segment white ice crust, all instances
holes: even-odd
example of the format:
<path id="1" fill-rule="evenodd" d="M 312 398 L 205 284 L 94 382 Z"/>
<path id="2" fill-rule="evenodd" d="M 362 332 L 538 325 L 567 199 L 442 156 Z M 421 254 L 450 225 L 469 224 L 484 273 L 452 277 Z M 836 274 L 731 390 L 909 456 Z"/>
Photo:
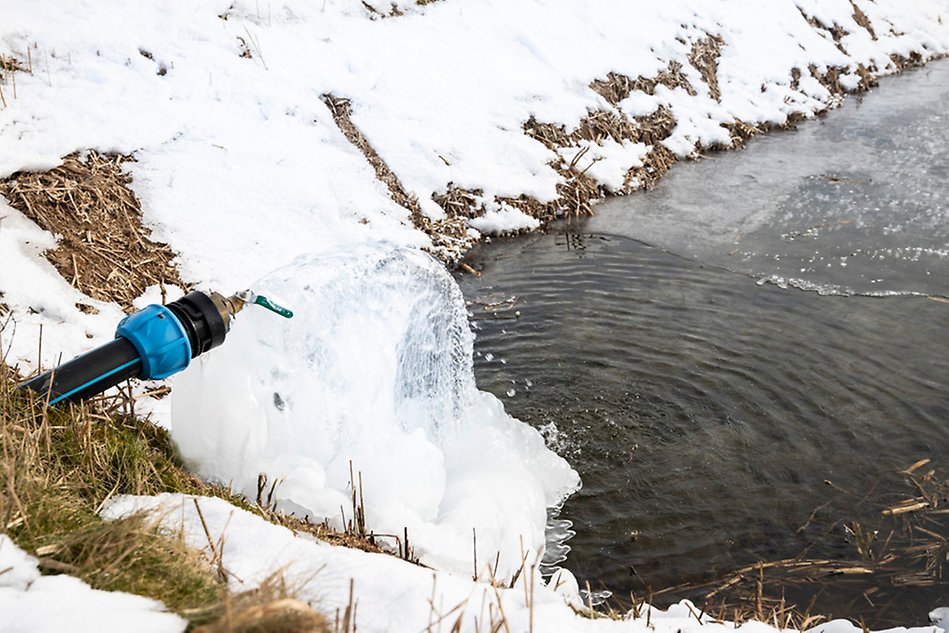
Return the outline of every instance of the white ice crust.
<path id="1" fill-rule="evenodd" d="M 538 431 L 508 416 L 497 398 L 476 388 L 472 364 L 473 339 L 462 294 L 442 264 L 423 252 L 382 242 L 361 244 L 326 254 L 301 258 L 255 283 L 254 290 L 292 306 L 295 316 L 287 321 L 256 307 L 240 312 L 226 344 L 202 357 L 172 382 L 172 435 L 185 457 L 202 475 L 225 483 L 255 499 L 261 472 L 269 482 L 261 490 L 282 510 L 320 521 L 326 519 L 339 528 L 353 519 L 350 464 L 358 492 L 362 477 L 367 528 L 382 533 L 408 535 L 422 561 L 446 570 L 471 571 L 476 533 L 479 561 L 498 561 L 497 578 L 508 578 L 522 565 L 523 555 L 536 556 L 545 546 L 546 508 L 557 505 L 580 485 L 578 476 L 564 460 L 548 449 Z"/>

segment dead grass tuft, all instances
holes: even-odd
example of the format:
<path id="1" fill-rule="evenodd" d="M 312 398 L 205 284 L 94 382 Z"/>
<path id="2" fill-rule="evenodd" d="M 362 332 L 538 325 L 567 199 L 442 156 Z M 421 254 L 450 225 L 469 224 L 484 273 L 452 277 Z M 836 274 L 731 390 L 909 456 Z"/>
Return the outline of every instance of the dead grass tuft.
<path id="1" fill-rule="evenodd" d="M 694 44 L 688 57 L 690 64 L 699 71 L 708 87 L 711 97 L 717 101 L 721 100 L 721 94 L 717 79 L 718 63 L 724 41 L 719 35 L 709 35 Z"/>
<path id="2" fill-rule="evenodd" d="M 116 302 L 129 312 L 133 310 L 132 301 L 141 295 L 148 286 L 171 284 L 188 289 L 172 262 L 175 255 L 169 245 L 150 240 L 150 231 L 143 226 L 140 203 L 128 186 L 132 178 L 121 169 L 124 162 L 134 159 L 127 156 L 89 152 L 85 159 L 77 154 L 67 156 L 60 167 L 44 172 L 19 172 L 0 182 L 0 193 L 16 208 L 45 230 L 60 237 L 57 247 L 44 253 L 47 258 L 73 287 L 96 299 Z"/>
<path id="3" fill-rule="evenodd" d="M 480 216 L 484 211 L 482 200 L 484 193 L 482 189 L 466 189 L 449 182 L 445 192 L 433 194 L 432 198 L 446 213 L 450 217 L 464 217 L 471 218 Z"/>
<path id="4" fill-rule="evenodd" d="M 416 196 L 407 192 L 396 175 L 379 155 L 352 120 L 351 101 L 327 93 L 322 99 L 330 111 L 336 124 L 349 142 L 359 150 L 374 169 L 377 178 L 388 187 L 390 195 L 395 202 L 409 211 L 413 224 L 432 238 L 433 253 L 447 263 L 457 262 L 475 241 L 469 236 L 465 216 L 450 216 L 443 220 L 433 221 L 423 213 Z"/>
<path id="5" fill-rule="evenodd" d="M 8 95 L 12 100 L 16 100 L 18 96 L 17 92 L 16 73 L 26 71 L 32 72 L 32 65 L 30 57 L 26 68 L 15 57 L 0 55 L 0 107 L 6 109 L 11 104 L 8 100 Z M 3 86 L 9 86 L 9 92 L 5 95 Z"/>
<path id="6" fill-rule="evenodd" d="M 898 54 L 894 54 L 890 56 L 891 60 L 897 68 L 897 72 L 902 72 L 908 68 L 912 68 L 920 66 L 924 63 L 924 59 L 920 53 L 914 51 L 909 54 L 909 56 L 905 56 Z"/>
<path id="7" fill-rule="evenodd" d="M 737 119 L 733 123 L 725 124 L 730 133 L 731 140 L 729 148 L 740 148 L 745 146 L 748 140 L 763 130 L 763 127 Z"/>
<path id="8" fill-rule="evenodd" d="M 837 67 L 829 67 L 826 71 L 822 73 L 813 65 L 809 65 L 808 68 L 810 74 L 834 95 L 842 95 L 846 92 L 839 82 L 841 69 Z"/>
<path id="9" fill-rule="evenodd" d="M 6 81 L 7 78 L 15 72 L 22 72 L 27 70 L 15 57 L 0 55 L 0 81 Z"/>
<path id="10" fill-rule="evenodd" d="M 878 40 L 877 36 L 867 16 L 853 0 L 850 1 L 853 9 L 853 19 L 857 24 L 868 31 L 873 40 Z"/>
<path id="11" fill-rule="evenodd" d="M 873 69 L 869 69 L 862 64 L 858 64 L 854 71 L 859 77 L 859 82 L 856 88 L 852 90 L 846 90 L 840 83 L 840 78 L 848 69 L 837 67 L 829 67 L 826 71 L 822 73 L 813 65 L 809 65 L 808 69 L 811 75 L 826 88 L 831 92 L 833 96 L 838 98 L 849 92 L 859 93 L 864 92 L 870 88 L 878 85 L 878 82 L 872 74 Z"/>
<path id="12" fill-rule="evenodd" d="M 217 619 L 213 622 L 193 629 L 196 633 L 333 633 L 326 618 L 305 603 L 294 598 L 295 591 L 288 587 L 282 576 L 274 575 L 264 581 L 257 589 L 235 595 L 227 595 L 215 609 Z"/>
<path id="13" fill-rule="evenodd" d="M 102 506 L 116 494 L 151 495 L 166 492 L 216 496 L 280 524 L 323 537 L 332 534 L 327 526 L 316 526 L 248 503 L 222 488 L 206 484 L 183 469 L 166 432 L 133 416 L 87 404 L 48 408 L 31 394 L 16 390 L 18 375 L 0 361 L 0 526 L 21 548 L 37 556 L 43 573 L 69 573 L 98 589 L 129 592 L 157 599 L 196 625 L 219 622 L 208 631 L 233 630 L 323 631 L 321 617 L 297 603 L 277 575 L 256 592 L 230 597 L 219 568 L 222 560 L 210 561 L 203 553 L 187 548 L 181 536 L 159 528 L 154 517 L 138 515 L 107 523 L 97 515 Z"/>
<path id="14" fill-rule="evenodd" d="M 567 179 L 560 192 L 563 207 L 571 214 L 592 214 L 592 201 L 603 197 L 609 193 L 627 193 L 638 188 L 652 188 L 677 160 L 674 154 L 662 145 L 661 141 L 670 135 L 676 123 L 671 111 L 664 106 L 660 106 L 656 111 L 649 115 L 631 120 L 619 111 L 594 111 L 583 119 L 575 130 L 567 131 L 564 125 L 537 122 L 533 117 L 524 124 L 525 133 L 555 151 L 570 147 L 575 147 L 582 142 L 600 143 L 608 138 L 617 142 L 638 142 L 653 146 L 641 166 L 630 170 L 626 177 L 623 189 L 617 192 L 608 192 L 585 174 L 578 173 L 574 166 L 561 164 L 555 166 Z M 620 95 L 625 90 L 622 77 L 614 75 L 614 80 L 619 82 L 617 87 L 603 89 L 611 94 Z"/>
<path id="15" fill-rule="evenodd" d="M 647 190 L 652 189 L 678 159 L 671 151 L 661 144 L 656 144 L 643 160 L 643 165 L 630 171 L 626 178 L 628 185 L 631 189 L 641 188 Z"/>
<path id="16" fill-rule="evenodd" d="M 666 70 L 662 71 L 654 77 L 639 77 L 634 80 L 625 75 L 609 72 L 606 79 L 593 80 L 590 85 L 591 89 L 608 101 L 611 105 L 615 105 L 627 97 L 634 91 L 640 91 L 653 96 L 657 86 L 662 85 L 670 89 L 682 88 L 689 94 L 695 96 L 696 92 L 682 72 L 682 66 L 678 62 L 672 61 Z"/>

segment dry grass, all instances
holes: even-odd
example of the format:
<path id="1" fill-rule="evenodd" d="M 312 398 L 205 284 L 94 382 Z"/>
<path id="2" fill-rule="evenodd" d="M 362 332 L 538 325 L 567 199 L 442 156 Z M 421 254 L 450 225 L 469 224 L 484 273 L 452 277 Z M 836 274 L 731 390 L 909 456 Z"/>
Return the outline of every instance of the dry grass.
<path id="1" fill-rule="evenodd" d="M 850 552 L 835 559 L 817 559 L 804 556 L 749 565 L 712 580 L 670 587 L 653 593 L 650 597 L 667 595 L 678 596 L 685 594 L 696 596 L 706 612 L 720 619 L 742 622 L 754 619 L 776 623 L 781 628 L 803 629 L 824 619 L 813 614 L 815 599 L 808 604 L 796 604 L 784 597 L 794 589 L 799 596 L 805 587 L 806 593 L 815 596 L 844 582 L 864 595 L 868 603 L 883 613 L 900 601 L 899 595 L 886 591 L 894 587 L 949 588 L 949 480 L 940 478 L 933 469 L 923 470 L 931 461 L 923 459 L 902 471 L 906 491 L 900 500 L 877 509 L 878 521 L 863 522 L 838 520 L 830 527 L 840 540 L 836 549 Z M 818 509 L 798 532 L 807 530 L 820 509 L 826 511 L 827 503 Z"/>
<path id="2" fill-rule="evenodd" d="M 150 239 L 150 231 L 143 226 L 140 203 L 128 186 L 132 178 L 122 170 L 123 163 L 132 159 L 126 156 L 89 152 L 85 159 L 76 154 L 67 156 L 60 167 L 44 172 L 19 172 L 0 182 L 0 193 L 15 207 L 45 230 L 59 236 L 58 246 L 44 254 L 72 286 L 89 296 L 104 301 L 114 301 L 130 312 L 133 300 L 141 295 L 148 286 L 172 284 L 188 289 L 172 262 L 175 255 L 169 246 Z"/>
<path id="3" fill-rule="evenodd" d="M 8 56 L 0 55 L 0 81 L 6 82 L 12 76 L 14 72 L 22 72 L 27 70 L 16 58 Z"/>
<path id="4" fill-rule="evenodd" d="M 29 394 L 15 390 L 15 373 L 0 362 L 0 518 L 0 526 L 21 547 L 37 556 L 45 573 L 69 572 L 99 589 L 129 591 L 160 599 L 173 611 L 210 605 L 223 599 L 225 591 L 201 556 L 185 547 L 180 540 L 161 533 L 153 523 L 140 515 L 111 523 L 101 521 L 96 512 L 106 500 L 117 494 L 152 494 L 169 491 L 204 493 L 208 488 L 178 467 L 165 432 L 121 414 L 109 417 L 86 407 L 46 408 Z"/>
<path id="5" fill-rule="evenodd" d="M 158 599 L 193 625 L 210 624 L 206 631 L 330 631 L 323 618 L 295 600 L 277 576 L 256 591 L 236 596 L 228 595 L 219 564 L 185 545 L 181 535 L 160 529 L 155 518 L 139 515 L 108 523 L 99 518 L 98 511 L 108 499 L 120 494 L 151 495 L 166 492 L 219 496 L 240 507 L 287 526 L 325 537 L 330 530 L 250 504 L 220 487 L 209 486 L 183 469 L 166 432 L 121 411 L 123 406 L 102 399 L 93 405 L 46 407 L 29 393 L 16 390 L 16 373 L 0 361 L 0 528 L 24 549 L 38 557 L 43 573 L 70 573 L 98 589 L 125 591 Z"/>
<path id="6" fill-rule="evenodd" d="M 873 40 L 878 40 L 877 36 L 867 16 L 866 15 L 853 0 L 850 1 L 853 9 L 853 19 L 857 24 L 869 32 Z"/>
<path id="7" fill-rule="evenodd" d="M 525 133 L 555 151 L 563 148 L 574 147 L 584 141 L 598 144 L 607 139 L 620 143 L 626 142 L 641 143 L 653 146 L 641 167 L 629 171 L 624 188 L 617 192 L 608 192 L 590 179 L 586 182 L 579 178 L 575 165 L 555 165 L 567 179 L 569 184 L 572 179 L 578 183 L 573 186 L 568 185 L 561 193 L 566 212 L 576 214 L 592 214 L 592 202 L 611 193 L 627 193 L 638 188 L 651 188 L 666 172 L 676 160 L 675 156 L 660 143 L 670 135 L 675 126 L 675 120 L 668 108 L 661 106 L 652 114 L 630 120 L 620 111 L 594 111 L 584 118 L 574 130 L 568 132 L 563 125 L 537 122 L 533 117 L 524 124 Z M 624 84 L 625 77 L 613 74 L 614 81 Z M 620 87 L 612 90 L 613 94 L 621 94 L 624 88 Z"/>
<path id="8" fill-rule="evenodd" d="M 447 263 L 454 263 L 473 245 L 474 240 L 468 235 L 466 217 L 450 215 L 446 220 L 434 221 L 422 213 L 417 197 L 407 192 L 397 176 L 379 155 L 353 121 L 350 100 L 326 94 L 323 99 L 335 122 L 347 140 L 359 150 L 374 169 L 377 178 L 388 187 L 390 195 L 395 202 L 409 211 L 413 224 L 432 238 L 433 253 Z"/>
<path id="9" fill-rule="evenodd" d="M 924 62 L 922 55 L 917 52 L 911 52 L 908 57 L 897 54 L 890 55 L 891 60 L 895 65 L 899 73 L 909 68 L 921 66 Z"/>
<path id="10" fill-rule="evenodd" d="M 32 74 L 31 59 L 26 67 L 14 57 L 0 55 L 0 106 L 4 109 L 10 106 L 10 102 L 18 98 L 16 79 L 16 73 L 29 70 Z M 4 87 L 4 86 L 6 86 L 6 93 Z"/>
<path id="11" fill-rule="evenodd" d="M 445 192 L 433 194 L 432 199 L 451 217 L 467 217 L 471 218 L 480 216 L 484 211 L 482 200 L 484 193 L 482 189 L 466 189 L 457 186 L 450 181 Z"/>
<path id="12" fill-rule="evenodd" d="M 281 575 L 274 575 L 263 582 L 258 589 L 235 595 L 226 595 L 221 603 L 215 606 L 212 611 L 214 618 L 212 622 L 195 628 L 193 633 L 331 633 L 338 630 L 330 627 L 326 618 L 305 603 L 293 597 L 295 591 L 287 585 Z"/>
<path id="13" fill-rule="evenodd" d="M 709 35 L 694 44 L 688 58 L 691 64 L 699 71 L 709 88 L 710 94 L 713 99 L 720 102 L 721 94 L 717 78 L 718 66 L 718 61 L 724 41 L 719 35 Z"/>
<path id="14" fill-rule="evenodd" d="M 674 61 L 669 64 L 667 69 L 659 73 L 654 77 L 645 77 L 641 76 L 635 79 L 621 74 L 610 72 L 605 79 L 598 79 L 591 82 L 590 88 L 607 100 L 610 104 L 615 105 L 626 98 L 634 91 L 640 91 L 653 96 L 657 86 L 662 85 L 670 89 L 681 88 L 693 96 L 697 93 L 682 72 L 682 65 Z"/>

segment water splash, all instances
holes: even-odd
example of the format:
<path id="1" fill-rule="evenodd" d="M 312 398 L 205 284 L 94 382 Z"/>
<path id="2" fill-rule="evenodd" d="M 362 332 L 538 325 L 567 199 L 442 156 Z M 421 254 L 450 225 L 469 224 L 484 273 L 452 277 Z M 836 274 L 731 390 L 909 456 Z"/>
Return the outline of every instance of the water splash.
<path id="1" fill-rule="evenodd" d="M 252 499 L 257 493 L 258 474 L 265 473 L 269 482 L 279 482 L 273 495 L 280 508 L 319 520 L 326 518 L 340 527 L 350 507 L 350 462 L 364 477 L 367 526 L 377 532 L 401 533 L 406 526 L 422 560 L 451 570 L 472 571 L 472 527 L 477 531 L 478 562 L 501 560 L 496 575 L 506 578 L 519 567 L 523 551 L 543 551 L 548 507 L 556 506 L 580 484 L 571 466 L 547 448 L 539 432 L 507 415 L 496 397 L 476 389 L 472 367 L 473 340 L 461 291 L 441 264 L 419 251 L 377 243 L 299 260 L 254 284 L 255 290 L 294 307 L 295 319 L 276 321 L 263 311 L 242 313 L 226 344 L 198 360 L 176 380 L 172 398 L 172 434 L 184 456 L 203 476 L 227 483 Z"/>

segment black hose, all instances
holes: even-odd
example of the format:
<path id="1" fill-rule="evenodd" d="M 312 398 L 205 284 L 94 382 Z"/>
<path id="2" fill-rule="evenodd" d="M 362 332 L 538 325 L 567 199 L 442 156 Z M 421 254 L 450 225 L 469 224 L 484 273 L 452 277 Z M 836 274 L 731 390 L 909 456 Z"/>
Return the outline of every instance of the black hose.
<path id="1" fill-rule="evenodd" d="M 139 353 L 131 342 L 124 338 L 117 338 L 110 342 L 21 384 L 20 388 L 28 388 L 40 395 L 44 400 L 48 398 L 50 405 L 62 402 L 77 402 L 84 398 L 97 394 L 128 379 L 136 377 L 140 374 L 142 365 Z"/>
<path id="2" fill-rule="evenodd" d="M 215 293 L 208 295 L 199 291 L 194 291 L 165 306 L 151 305 L 123 319 L 116 328 L 116 338 L 110 342 L 24 383 L 19 387 L 33 390 L 52 405 L 63 401 L 75 402 L 97 394 L 130 378 L 163 379 L 187 367 L 191 359 L 223 343 L 229 327 L 231 313 L 226 299 Z"/>

